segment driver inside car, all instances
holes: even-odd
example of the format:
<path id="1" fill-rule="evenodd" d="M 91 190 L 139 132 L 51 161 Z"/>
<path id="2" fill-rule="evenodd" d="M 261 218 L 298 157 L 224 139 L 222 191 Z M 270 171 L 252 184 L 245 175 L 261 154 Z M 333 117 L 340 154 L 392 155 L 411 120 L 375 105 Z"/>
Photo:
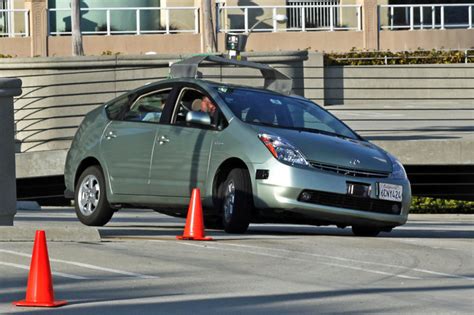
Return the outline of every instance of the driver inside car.
<path id="1" fill-rule="evenodd" d="M 210 98 L 206 96 L 202 96 L 202 98 L 201 99 L 197 99 L 193 102 L 192 107 L 193 111 L 196 111 L 205 113 L 209 114 L 209 115 L 211 119 L 211 126 L 216 126 L 217 116 L 217 109 L 216 105 L 212 102 Z"/>

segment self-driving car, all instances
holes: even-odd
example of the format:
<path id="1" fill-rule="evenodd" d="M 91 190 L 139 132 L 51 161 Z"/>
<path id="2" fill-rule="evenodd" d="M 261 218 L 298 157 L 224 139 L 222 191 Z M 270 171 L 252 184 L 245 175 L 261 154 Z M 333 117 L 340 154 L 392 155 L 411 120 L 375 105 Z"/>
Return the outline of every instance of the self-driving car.
<path id="1" fill-rule="evenodd" d="M 392 155 L 364 139 L 326 110 L 309 100 L 292 94 L 288 78 L 270 66 L 247 62 L 239 62 L 213 56 L 192 58 L 175 64 L 171 70 L 171 78 L 141 87 L 116 98 L 88 113 L 78 129 L 67 156 L 65 171 L 66 195 L 74 198 L 76 214 L 81 222 L 87 225 L 98 226 L 106 224 L 117 210 L 124 207 L 149 208 L 169 215 L 185 217 L 192 189 L 199 188 L 201 192 L 206 228 L 221 228 L 230 233 L 245 233 L 250 223 L 291 223 L 321 225 L 351 226 L 354 235 L 375 236 L 381 231 L 387 231 L 406 222 L 411 201 L 410 185 L 402 164 Z M 252 67 L 260 70 L 265 80 L 264 88 L 234 85 L 197 78 L 197 64 L 205 61 Z M 206 110 L 202 104 L 205 97 L 214 105 L 214 111 Z"/>

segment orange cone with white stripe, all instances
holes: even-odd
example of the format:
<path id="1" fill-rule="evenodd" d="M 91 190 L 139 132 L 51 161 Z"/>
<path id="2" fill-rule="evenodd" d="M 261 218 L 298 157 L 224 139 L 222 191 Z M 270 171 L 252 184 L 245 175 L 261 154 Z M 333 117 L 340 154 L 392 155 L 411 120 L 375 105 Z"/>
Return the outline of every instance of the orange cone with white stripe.
<path id="1" fill-rule="evenodd" d="M 200 190 L 196 187 L 192 192 L 191 200 L 189 205 L 186 223 L 183 235 L 181 236 L 177 236 L 177 239 L 182 240 L 210 241 L 213 238 L 205 236 L 203 214 L 200 194 Z"/>

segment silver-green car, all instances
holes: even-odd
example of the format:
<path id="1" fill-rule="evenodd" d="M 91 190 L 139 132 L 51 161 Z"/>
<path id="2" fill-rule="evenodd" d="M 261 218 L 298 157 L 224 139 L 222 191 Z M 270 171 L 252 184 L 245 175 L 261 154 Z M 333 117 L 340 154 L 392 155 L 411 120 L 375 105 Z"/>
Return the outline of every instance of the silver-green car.
<path id="1" fill-rule="evenodd" d="M 231 233 L 244 233 L 251 222 L 273 222 L 324 225 L 351 226 L 355 235 L 374 236 L 406 222 L 411 200 L 410 184 L 402 165 L 395 157 L 363 139 L 343 123 L 318 105 L 302 97 L 286 95 L 265 89 L 231 85 L 198 79 L 166 79 L 132 91 L 111 101 L 89 113 L 78 130 L 68 154 L 65 172 L 67 195 L 74 196 L 77 216 L 85 225 L 105 225 L 117 209 L 124 207 L 146 207 L 170 215 L 185 217 L 192 188 L 201 188 L 206 228 L 222 228 Z M 213 114 L 203 111 L 197 106 L 205 95 L 218 107 Z"/>

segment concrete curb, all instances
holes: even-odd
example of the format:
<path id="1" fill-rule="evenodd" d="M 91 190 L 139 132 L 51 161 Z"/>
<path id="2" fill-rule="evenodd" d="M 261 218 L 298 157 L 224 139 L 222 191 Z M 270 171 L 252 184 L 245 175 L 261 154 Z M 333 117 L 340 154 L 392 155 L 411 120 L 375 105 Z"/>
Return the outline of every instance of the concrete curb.
<path id="1" fill-rule="evenodd" d="M 85 227 L 71 227 L 65 226 L 60 228 L 45 228 L 47 241 L 52 242 L 101 242 L 100 234 L 97 228 Z M 35 233 L 38 228 L 32 227 L 0 227 L 0 242 L 29 242 L 34 241 Z"/>

